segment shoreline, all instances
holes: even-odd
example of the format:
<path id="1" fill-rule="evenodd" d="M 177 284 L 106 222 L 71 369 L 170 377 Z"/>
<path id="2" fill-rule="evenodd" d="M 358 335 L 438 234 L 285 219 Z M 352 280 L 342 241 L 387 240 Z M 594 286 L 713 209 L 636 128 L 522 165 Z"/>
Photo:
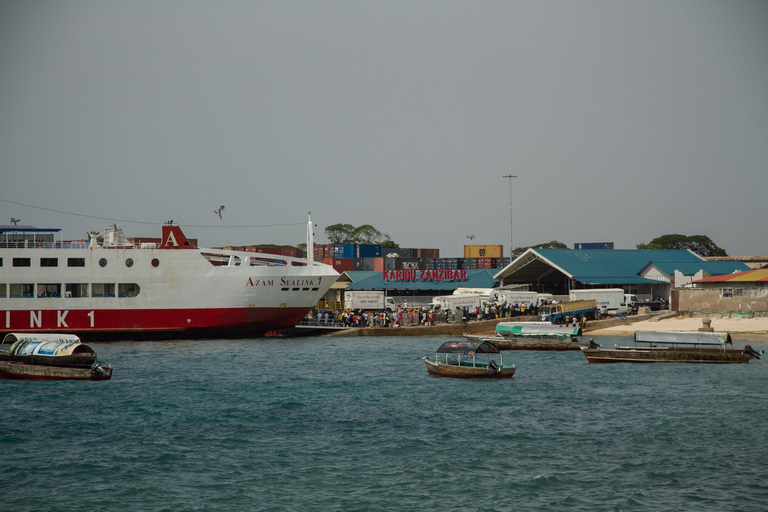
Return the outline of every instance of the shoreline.
<path id="1" fill-rule="evenodd" d="M 768 317 L 742 318 L 719 317 L 715 315 L 700 315 L 694 316 L 679 314 L 674 316 L 660 317 L 639 320 L 634 322 L 628 322 L 617 325 L 603 327 L 585 332 L 585 336 L 631 336 L 637 331 L 688 332 L 697 331 L 704 326 L 703 320 L 709 317 L 711 329 L 716 332 L 729 332 L 734 339 L 741 339 L 745 337 L 757 341 L 768 341 Z"/>

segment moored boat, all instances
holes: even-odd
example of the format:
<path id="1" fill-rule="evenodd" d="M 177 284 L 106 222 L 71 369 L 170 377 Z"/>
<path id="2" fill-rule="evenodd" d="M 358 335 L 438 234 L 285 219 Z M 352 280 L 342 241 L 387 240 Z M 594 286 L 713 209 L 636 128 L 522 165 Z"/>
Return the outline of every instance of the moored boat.
<path id="1" fill-rule="evenodd" d="M 12 332 L 41 333 L 70 332 L 84 340 L 259 336 L 295 326 L 326 292 L 339 275 L 331 266 L 308 259 L 239 250 L 200 248 L 171 221 L 162 226 L 162 237 L 154 240 L 128 239 L 117 225 L 107 226 L 102 233 L 92 232 L 88 242 L 54 241 L 53 236 L 61 230 L 26 226 L 0 226 L 0 334 Z M 308 224 L 308 254 L 312 254 L 311 220 Z"/>
<path id="2" fill-rule="evenodd" d="M 643 363 L 666 362 L 691 363 L 747 363 L 752 358 L 760 359 L 763 351 L 756 350 L 749 345 L 742 348 L 732 348 L 733 343 L 730 334 L 713 332 L 636 332 L 632 346 L 614 345 L 614 349 L 602 349 L 600 345 L 591 340 L 588 346 L 581 349 L 589 363 Z M 730 349 L 725 345 L 731 345 Z"/>
<path id="3" fill-rule="evenodd" d="M 578 326 L 573 327 L 539 322 L 503 322 L 496 325 L 495 336 L 491 337 L 480 337 L 476 338 L 471 335 L 466 335 L 467 339 L 483 339 L 492 341 L 502 350 L 528 350 L 557 351 L 578 350 L 587 344 L 581 341 L 582 329 Z"/>
<path id="4" fill-rule="evenodd" d="M 101 366 L 96 360 L 95 351 L 89 346 L 82 343 L 77 336 L 65 334 L 34 334 L 12 333 L 5 336 L 0 347 L 0 379 L 55 380 L 109 380 L 112 375 L 112 366 Z"/>
<path id="5" fill-rule="evenodd" d="M 516 370 L 515 365 L 504 365 L 500 349 L 492 342 L 488 340 L 482 341 L 453 341 L 444 343 L 437 349 L 434 359 L 427 356 L 423 357 L 428 373 L 435 376 L 459 378 L 509 378 L 513 376 Z M 496 354 L 499 358 L 498 364 L 494 358 Z"/>

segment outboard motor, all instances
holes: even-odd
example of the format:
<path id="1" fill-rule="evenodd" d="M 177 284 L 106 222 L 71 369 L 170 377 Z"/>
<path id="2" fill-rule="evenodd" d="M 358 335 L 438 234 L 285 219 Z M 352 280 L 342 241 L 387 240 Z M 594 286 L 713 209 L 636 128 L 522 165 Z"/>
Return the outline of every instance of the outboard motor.
<path id="1" fill-rule="evenodd" d="M 590 337 L 589 344 L 589 348 L 592 349 L 600 348 L 601 346 L 601 345 L 597 343 L 591 338 Z"/>
<path id="2" fill-rule="evenodd" d="M 91 368 L 91 370 L 95 375 L 102 376 L 102 377 L 107 375 L 107 371 L 97 362 L 94 362 Z"/>
<path id="3" fill-rule="evenodd" d="M 751 345 L 745 345 L 743 352 L 744 354 L 748 354 L 751 358 L 760 359 L 761 359 L 761 355 L 765 354 L 764 353 L 764 350 L 756 350 L 751 347 Z"/>
<path id="4" fill-rule="evenodd" d="M 491 359 L 488 364 L 489 373 L 493 374 L 500 373 L 500 369 L 495 361 Z"/>

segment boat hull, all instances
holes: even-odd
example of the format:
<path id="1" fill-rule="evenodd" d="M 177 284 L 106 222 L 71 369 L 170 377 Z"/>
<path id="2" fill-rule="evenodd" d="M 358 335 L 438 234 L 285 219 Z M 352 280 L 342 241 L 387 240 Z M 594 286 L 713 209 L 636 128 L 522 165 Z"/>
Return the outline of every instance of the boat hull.
<path id="1" fill-rule="evenodd" d="M 112 366 L 100 367 L 102 371 L 99 371 L 90 367 L 68 367 L 45 365 L 38 365 L 16 362 L 2 361 L 0 364 L 0 379 L 37 380 L 46 380 L 50 381 L 63 380 L 91 380 L 98 381 L 111 379 L 112 373 Z"/>
<path id="2" fill-rule="evenodd" d="M 256 337 L 296 326 L 324 294 L 339 275 L 332 267 L 323 264 L 307 265 L 305 260 L 279 256 L 279 264 L 262 261 L 268 256 L 255 253 L 214 249 L 174 249 L 108 248 L 87 249 L 57 248 L 0 248 L 0 257 L 7 261 L 26 260 L 30 266 L 0 266 L 0 283 L 28 283 L 8 285 L 4 294 L 0 294 L 0 333 L 74 333 L 84 340 Z M 232 260 L 229 264 L 210 260 L 213 253 Z M 37 263 L 43 260 L 56 262 L 55 266 L 42 266 Z M 80 261 L 80 267 L 68 267 L 68 261 Z"/>
<path id="3" fill-rule="evenodd" d="M 588 362 L 593 363 L 698 363 L 713 364 L 736 363 L 748 363 L 751 357 L 738 349 L 728 349 L 724 350 L 709 349 L 647 350 L 607 350 L 586 348 L 582 350 Z"/>
<path id="4" fill-rule="evenodd" d="M 33 333 L 57 333 L 63 329 L 85 341 L 94 341 L 133 339 L 194 338 L 260 336 L 269 332 L 293 327 L 301 322 L 308 311 L 308 307 L 294 308 L 245 308 L 137 309 L 67 310 L 65 326 L 61 326 L 58 320 L 62 314 L 58 311 L 12 311 L 6 312 L 9 325 L 14 325 L 6 332 Z M 40 320 L 33 328 L 20 326 L 24 323 L 30 324 L 30 316 Z"/>
<path id="5" fill-rule="evenodd" d="M 439 363 L 428 357 L 423 357 L 427 370 L 430 375 L 441 377 L 464 378 L 489 378 L 493 379 L 510 378 L 515 374 L 516 366 L 507 366 L 499 368 L 499 372 L 493 373 L 489 372 L 488 367 L 476 367 Z"/>
<path id="6" fill-rule="evenodd" d="M 588 343 L 578 342 L 574 342 L 568 339 L 525 338 L 507 337 L 502 337 L 499 339 L 493 338 L 493 342 L 502 350 L 521 350 L 544 351 L 564 351 L 579 350 L 583 347 L 587 347 Z"/>

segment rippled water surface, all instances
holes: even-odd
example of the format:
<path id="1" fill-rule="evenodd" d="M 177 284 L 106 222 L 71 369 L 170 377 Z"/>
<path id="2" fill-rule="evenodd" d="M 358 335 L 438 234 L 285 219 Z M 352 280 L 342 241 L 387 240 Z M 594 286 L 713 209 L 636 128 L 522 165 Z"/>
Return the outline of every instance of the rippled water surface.
<path id="1" fill-rule="evenodd" d="M 519 368 L 510 380 L 474 381 L 428 377 L 420 357 L 431 354 L 447 338 L 312 338 L 256 340 L 94 344 L 101 360 L 116 367 L 111 381 L 47 383 L 0 381 L 0 508 L 10 511 L 70 510 L 579 510 L 768 510 L 768 444 L 766 440 L 768 359 L 733 365 L 589 365 L 580 353 L 504 352 Z M 616 338 L 601 338 L 604 347 Z"/>

